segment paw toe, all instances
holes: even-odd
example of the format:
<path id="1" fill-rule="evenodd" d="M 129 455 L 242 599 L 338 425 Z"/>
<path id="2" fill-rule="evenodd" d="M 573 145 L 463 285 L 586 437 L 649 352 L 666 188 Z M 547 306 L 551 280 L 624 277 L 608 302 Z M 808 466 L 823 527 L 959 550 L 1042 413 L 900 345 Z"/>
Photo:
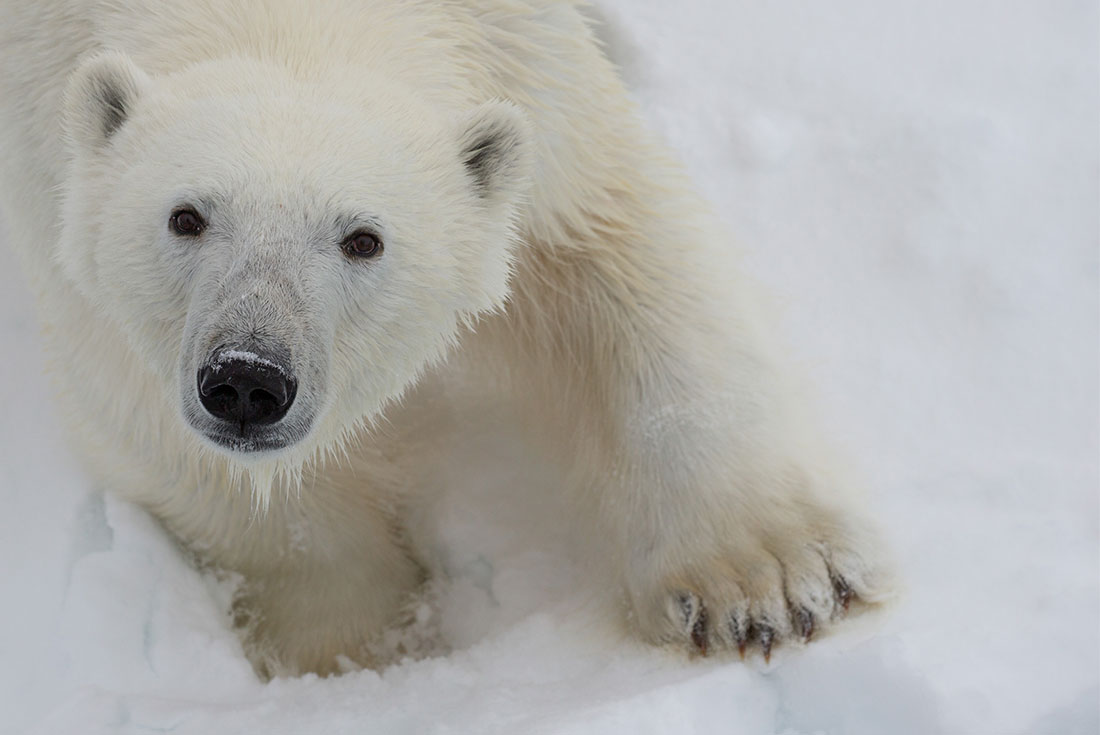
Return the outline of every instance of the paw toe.
<path id="1" fill-rule="evenodd" d="M 732 645 L 736 647 L 741 657 L 744 658 L 747 646 L 750 640 L 751 628 L 751 623 L 746 610 L 745 611 L 731 613 L 728 617 L 727 622 L 727 631 L 729 639 Z"/>
<path id="2" fill-rule="evenodd" d="M 708 613 L 702 598 L 693 592 L 679 591 L 672 594 L 668 599 L 667 608 L 668 617 L 676 633 L 673 637 L 680 637 L 685 636 L 700 653 L 705 656 L 709 647 Z"/>
<path id="3" fill-rule="evenodd" d="M 743 541 L 661 583 L 651 579 L 636 601 L 648 600 L 651 606 L 637 607 L 641 628 L 651 640 L 678 645 L 704 657 L 714 651 L 738 651 L 742 658 L 751 650 L 758 650 L 767 663 L 778 646 L 790 642 L 807 643 L 855 604 L 877 603 L 888 595 L 872 547 L 858 547 L 863 553 L 852 551 L 851 539 L 843 534 L 810 541 L 806 530 L 795 528 L 769 536 L 776 543 Z"/>
<path id="4" fill-rule="evenodd" d="M 809 642 L 813 635 L 816 625 L 815 615 L 808 609 L 804 607 L 799 607 L 792 611 L 792 621 L 795 632 L 804 642 Z"/>
<path id="5" fill-rule="evenodd" d="M 766 663 L 770 662 L 770 658 L 773 646 L 777 639 L 777 636 L 775 628 L 765 623 L 757 623 L 753 625 L 754 637 L 759 643 Z"/>

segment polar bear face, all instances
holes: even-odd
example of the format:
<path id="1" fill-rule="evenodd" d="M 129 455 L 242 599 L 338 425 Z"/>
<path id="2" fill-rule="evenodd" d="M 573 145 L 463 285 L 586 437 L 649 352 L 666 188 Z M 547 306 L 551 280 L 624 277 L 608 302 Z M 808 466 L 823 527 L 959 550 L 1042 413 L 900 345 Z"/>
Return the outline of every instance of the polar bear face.
<path id="1" fill-rule="evenodd" d="M 322 82 L 298 80 L 259 62 L 221 61 L 154 78 L 142 72 L 124 54 L 106 53 L 90 59 L 75 73 L 67 91 L 64 124 L 72 149 L 58 256 L 66 275 L 126 335 L 163 395 L 206 446 L 236 459 L 288 456 L 330 444 L 351 427 L 375 415 L 447 349 L 463 322 L 504 303 L 514 246 L 514 221 L 529 175 L 529 133 L 522 115 L 509 103 L 487 103 L 453 120 L 395 82 L 355 70 L 353 83 L 342 84 L 340 72 Z"/>

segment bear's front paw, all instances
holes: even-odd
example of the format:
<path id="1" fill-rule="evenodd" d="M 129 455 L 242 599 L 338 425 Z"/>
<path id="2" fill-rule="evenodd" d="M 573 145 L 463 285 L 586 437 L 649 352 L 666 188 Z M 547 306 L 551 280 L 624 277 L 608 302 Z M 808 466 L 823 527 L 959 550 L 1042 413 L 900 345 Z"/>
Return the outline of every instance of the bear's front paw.
<path id="1" fill-rule="evenodd" d="M 890 576 L 878 543 L 870 533 L 854 532 L 849 525 L 823 523 L 817 518 L 808 523 L 778 523 L 770 528 L 729 528 L 718 543 L 702 541 L 666 544 L 660 558 L 650 557 L 644 567 L 651 570 L 676 570 L 642 575 L 647 581 L 629 586 L 636 620 L 643 636 L 655 643 L 682 644 L 704 655 L 716 649 L 738 650 L 743 657 L 748 647 L 757 646 L 767 662 L 775 646 L 788 641 L 807 642 L 818 632 L 854 608 L 880 604 L 892 595 Z"/>

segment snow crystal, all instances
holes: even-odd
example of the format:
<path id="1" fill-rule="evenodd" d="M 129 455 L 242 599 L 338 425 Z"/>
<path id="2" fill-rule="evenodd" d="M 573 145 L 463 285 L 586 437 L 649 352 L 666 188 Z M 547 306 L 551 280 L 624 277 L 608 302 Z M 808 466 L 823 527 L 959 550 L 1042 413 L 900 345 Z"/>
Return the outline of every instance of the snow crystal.
<path id="1" fill-rule="evenodd" d="M 227 362 L 234 361 L 254 365 L 258 365 L 272 369 L 283 375 L 287 374 L 285 368 L 280 365 L 253 352 L 230 349 L 219 352 L 212 366 L 216 369 Z"/>

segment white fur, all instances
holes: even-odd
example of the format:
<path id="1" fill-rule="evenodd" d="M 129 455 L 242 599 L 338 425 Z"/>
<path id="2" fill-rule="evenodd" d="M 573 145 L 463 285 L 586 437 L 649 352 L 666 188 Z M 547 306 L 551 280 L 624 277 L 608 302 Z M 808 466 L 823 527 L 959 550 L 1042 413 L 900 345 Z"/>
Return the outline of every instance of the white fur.
<path id="1" fill-rule="evenodd" d="M 462 421 L 447 418 L 477 392 L 506 397 L 566 467 L 579 523 L 592 523 L 593 551 L 622 582 L 638 632 L 651 641 L 715 648 L 796 636 L 810 614 L 818 627 L 839 615 L 838 578 L 867 604 L 889 591 L 881 552 L 822 458 L 767 343 L 771 332 L 749 283 L 730 266 L 732 249 L 665 151 L 643 127 L 575 3 L 564 0 L 345 0 L 164 3 L 149 0 L 0 2 L 0 201 L 39 302 L 63 410 L 93 474 L 105 487 L 150 509 L 203 563 L 239 572 L 246 581 L 237 607 L 249 654 L 262 673 L 337 672 L 339 656 L 378 666 L 370 646 L 423 579 L 404 530 L 410 501 L 432 473 L 430 441 Z M 216 335 L 241 332 L 288 344 L 301 388 L 286 423 L 296 432 L 293 447 L 255 454 L 227 453 L 192 428 L 194 369 Z M 369 263 L 350 263 L 339 251 L 340 228 L 359 217 L 382 229 L 385 253 Z M 164 227 L 174 205 L 200 201 L 212 223 L 199 241 L 180 240 Z M 486 138 L 494 142 L 473 176 L 467 154 Z"/>

